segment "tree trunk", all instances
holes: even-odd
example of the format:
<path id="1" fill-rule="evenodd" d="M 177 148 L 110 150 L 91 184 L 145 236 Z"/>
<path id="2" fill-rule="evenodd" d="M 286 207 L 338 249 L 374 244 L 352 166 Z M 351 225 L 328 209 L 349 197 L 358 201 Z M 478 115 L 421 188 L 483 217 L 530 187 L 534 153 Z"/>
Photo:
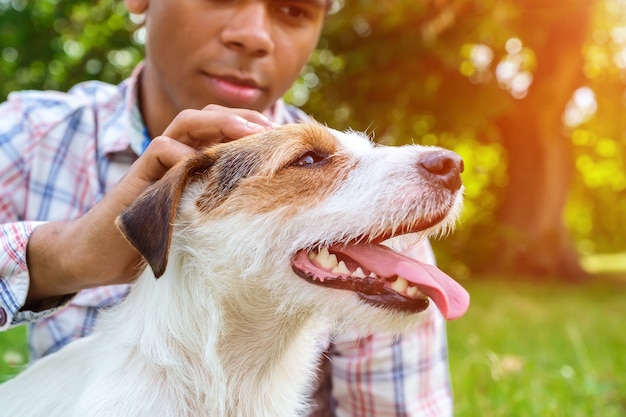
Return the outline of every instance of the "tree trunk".
<path id="1" fill-rule="evenodd" d="M 516 102 L 516 106 L 497 122 L 508 157 L 508 171 L 509 183 L 495 221 L 502 232 L 495 269 L 537 277 L 555 277 L 569 281 L 583 280 L 587 275 L 580 265 L 579 257 L 563 221 L 563 214 L 574 169 L 572 145 L 562 123 L 562 114 L 574 91 L 584 84 L 582 49 L 590 16 L 591 0 L 567 0 L 552 2 L 524 0 L 520 20 L 526 25 L 533 25 L 549 19 L 549 23 L 539 32 L 544 36 L 521 40 L 536 53 L 537 66 L 532 84 L 526 97 Z M 560 12 L 560 17 L 551 19 L 545 13 Z"/>

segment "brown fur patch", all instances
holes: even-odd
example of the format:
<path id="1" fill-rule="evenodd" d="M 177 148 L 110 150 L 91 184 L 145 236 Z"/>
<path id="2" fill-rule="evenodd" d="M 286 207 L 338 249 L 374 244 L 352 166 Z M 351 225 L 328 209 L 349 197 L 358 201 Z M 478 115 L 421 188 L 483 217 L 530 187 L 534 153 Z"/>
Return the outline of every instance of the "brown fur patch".
<path id="1" fill-rule="evenodd" d="M 238 211 L 260 213 L 288 207 L 309 207 L 321 201 L 335 189 L 349 173 L 350 164 L 354 163 L 338 147 L 338 142 L 327 129 L 320 125 L 312 124 L 302 124 L 287 126 L 250 137 L 221 146 L 217 161 L 211 170 L 211 184 L 197 201 L 198 208 L 204 212 L 219 216 L 226 212 Z M 309 165 L 299 166 L 294 163 L 308 153 L 326 157 L 325 161 Z M 216 205 L 216 198 L 221 201 Z"/>

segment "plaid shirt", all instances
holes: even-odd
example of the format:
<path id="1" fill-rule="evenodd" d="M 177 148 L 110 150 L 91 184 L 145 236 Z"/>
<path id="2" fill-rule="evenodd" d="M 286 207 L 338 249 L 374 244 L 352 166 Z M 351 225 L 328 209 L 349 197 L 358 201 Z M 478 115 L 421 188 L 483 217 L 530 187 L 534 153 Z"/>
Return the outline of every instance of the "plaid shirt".
<path id="1" fill-rule="evenodd" d="M 128 80 L 116 86 L 93 81 L 79 84 L 67 93 L 26 91 L 11 94 L 7 102 L 0 105 L 0 256 L 0 330 L 28 322 L 31 360 L 52 353 L 73 340 L 90 333 L 101 309 L 120 302 L 130 290 L 128 285 L 107 286 L 83 291 L 61 305 L 48 306 L 43 312 L 23 311 L 29 280 L 26 258 L 26 246 L 31 233 L 41 222 L 76 218 L 84 213 L 118 182 L 149 141 L 137 104 L 137 78 L 140 66 Z M 412 332 L 404 335 L 380 334 L 368 335 L 342 334 L 335 337 L 320 368 L 320 385 L 313 397 L 317 407 L 312 416 L 424 416 L 443 417 L 452 415 L 451 389 L 449 381 L 445 322 L 434 306 L 426 313 L 426 320 Z M 269 115 L 278 123 L 288 123 L 306 118 L 302 111 L 278 101 Z M 426 243 L 411 249 L 415 257 L 434 262 L 430 246 Z"/>

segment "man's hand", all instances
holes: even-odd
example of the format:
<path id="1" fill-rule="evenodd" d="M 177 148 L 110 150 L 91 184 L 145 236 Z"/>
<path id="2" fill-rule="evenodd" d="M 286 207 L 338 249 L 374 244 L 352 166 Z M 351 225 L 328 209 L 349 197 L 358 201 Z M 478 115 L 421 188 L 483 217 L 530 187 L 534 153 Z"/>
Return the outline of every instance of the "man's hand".
<path id="1" fill-rule="evenodd" d="M 202 110 L 185 110 L 178 115 L 160 136 L 154 138 L 142 156 L 138 158 L 121 181 L 97 204 L 81 217 L 76 220 L 46 223 L 34 230 L 27 246 L 27 261 L 30 277 L 29 291 L 24 309 L 36 309 L 44 300 L 53 299 L 92 287 L 131 282 L 141 271 L 143 263 L 139 255 L 120 233 L 114 223 L 117 216 L 135 200 L 147 187 L 158 180 L 174 165 L 183 158 L 201 148 L 225 141 L 233 140 L 275 127 L 274 123 L 258 112 L 242 109 L 233 109 L 212 105 Z"/>

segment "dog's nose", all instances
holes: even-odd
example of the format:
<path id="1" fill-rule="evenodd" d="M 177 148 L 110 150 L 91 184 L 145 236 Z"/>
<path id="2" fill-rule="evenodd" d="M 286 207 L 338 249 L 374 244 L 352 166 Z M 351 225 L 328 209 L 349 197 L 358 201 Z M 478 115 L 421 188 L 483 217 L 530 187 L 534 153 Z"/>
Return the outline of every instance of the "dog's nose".
<path id="1" fill-rule="evenodd" d="M 462 183 L 460 174 L 464 171 L 464 163 L 462 158 L 457 154 L 448 150 L 436 150 L 421 155 L 418 164 L 419 168 L 426 177 L 436 181 L 451 191 L 456 191 L 461 187 Z"/>

